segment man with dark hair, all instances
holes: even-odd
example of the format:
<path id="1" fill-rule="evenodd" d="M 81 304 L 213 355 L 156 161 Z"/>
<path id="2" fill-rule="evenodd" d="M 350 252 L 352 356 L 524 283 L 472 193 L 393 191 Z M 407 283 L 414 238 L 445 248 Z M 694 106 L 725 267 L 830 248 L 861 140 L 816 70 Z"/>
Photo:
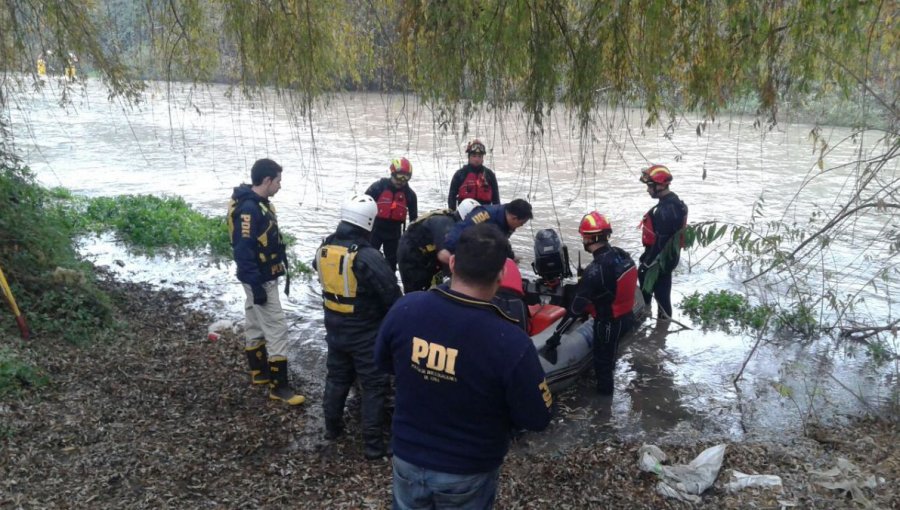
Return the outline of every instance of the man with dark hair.
<path id="1" fill-rule="evenodd" d="M 355 379 L 359 379 L 361 390 L 362 433 L 365 457 L 370 460 L 380 459 L 387 454 L 383 438 L 384 409 L 389 385 L 388 377 L 376 368 L 373 353 L 375 339 L 382 320 L 390 307 L 401 295 L 396 277 L 381 254 L 370 245 L 368 240 L 377 214 L 377 205 L 369 195 L 359 195 L 342 204 L 341 219 L 335 232 L 326 238 L 318 249 L 314 263 L 322 287 L 327 347 L 327 370 L 323 403 L 326 439 L 333 440 L 343 433 L 344 425 L 343 416 L 346 399 Z"/>
<path id="2" fill-rule="evenodd" d="M 293 392 L 289 385 L 287 357 L 288 337 L 286 321 L 278 293 L 278 277 L 287 274 L 286 248 L 279 231 L 274 207 L 268 200 L 281 189 L 282 167 L 271 159 L 261 159 L 255 162 L 251 170 L 251 185 L 242 184 L 234 189 L 227 218 L 238 278 L 245 292 L 245 349 L 250 369 L 252 384 L 266 384 L 270 386 L 269 398 L 293 405 L 302 404 L 306 398 Z"/>
<path id="3" fill-rule="evenodd" d="M 443 248 L 438 254 L 438 258 L 443 263 L 448 263 L 451 254 L 455 251 L 457 243 L 462 233 L 468 228 L 481 223 L 486 223 L 496 225 L 508 239 L 516 229 L 526 224 L 533 216 L 531 204 L 523 199 L 516 199 L 506 204 L 482 206 L 474 209 L 465 220 L 455 225 L 453 229 L 448 233 Z M 515 258 L 511 246 L 506 254 L 510 258 Z"/>
<path id="4" fill-rule="evenodd" d="M 365 193 L 376 201 L 377 209 L 377 214 L 371 234 L 371 246 L 377 250 L 382 249 L 385 257 L 393 272 L 397 270 L 397 254 L 399 241 L 408 216 L 410 222 L 416 221 L 418 214 L 416 194 L 408 184 L 412 176 L 412 165 L 406 157 L 392 160 L 389 170 L 390 178 L 381 178 L 370 186 Z"/>
<path id="5" fill-rule="evenodd" d="M 380 368 L 395 375 L 396 395 L 393 423 L 393 488 L 394 508 L 490 508 L 495 498 L 500 467 L 508 450 L 512 430 L 542 430 L 549 424 L 552 413 L 552 397 L 535 349 L 528 335 L 490 301 L 500 284 L 509 241 L 494 224 L 478 224 L 462 233 L 450 261 L 451 283 L 425 292 L 415 292 L 402 297 L 387 314 L 376 341 L 375 357 Z"/>
<path id="6" fill-rule="evenodd" d="M 488 168 L 483 165 L 484 157 L 486 150 L 485 145 L 477 138 L 467 144 L 466 151 L 469 162 L 454 173 L 450 183 L 448 197 L 448 206 L 449 210 L 455 210 L 458 204 L 468 198 L 477 200 L 481 205 L 496 204 L 500 203 L 499 189 L 495 174 Z"/>
<path id="7" fill-rule="evenodd" d="M 683 239 L 683 231 L 687 223 L 688 209 L 684 202 L 673 192 L 669 189 L 673 178 L 669 169 L 662 165 L 654 165 L 642 171 L 640 181 L 646 185 L 649 196 L 658 200 L 658 204 L 653 207 L 644 215 L 640 227 L 642 231 L 642 243 L 646 249 L 640 257 L 639 279 L 645 303 L 649 306 L 651 297 L 655 297 L 660 317 L 672 318 L 671 292 L 672 284 L 672 274 L 679 262 Z"/>

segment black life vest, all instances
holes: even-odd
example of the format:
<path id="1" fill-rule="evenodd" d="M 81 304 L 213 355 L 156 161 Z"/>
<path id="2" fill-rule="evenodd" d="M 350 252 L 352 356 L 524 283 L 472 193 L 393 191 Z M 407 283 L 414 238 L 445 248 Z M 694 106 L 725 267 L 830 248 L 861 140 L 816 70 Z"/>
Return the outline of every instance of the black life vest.
<path id="1" fill-rule="evenodd" d="M 455 222 L 455 211 L 448 209 L 441 209 L 426 213 L 425 215 L 419 217 L 407 227 L 404 235 L 410 242 L 410 248 L 416 249 L 423 255 L 429 256 L 435 254 L 437 250 L 433 240 L 436 233 L 442 237 L 450 230 Z M 436 227 L 440 228 L 445 232 L 431 232 Z M 446 220 L 436 218 L 445 216 Z M 428 228 L 426 228 L 426 222 L 428 222 Z"/>
<path id="2" fill-rule="evenodd" d="M 279 232 L 274 205 L 258 202 L 262 215 L 266 222 L 266 226 L 262 233 L 257 238 L 257 253 L 259 269 L 264 281 L 272 280 L 286 273 L 286 249 Z M 229 206 L 227 222 L 229 231 L 229 238 L 233 240 L 236 226 L 236 211 L 244 200 L 231 199 Z M 251 227 L 251 214 L 242 214 L 240 220 L 240 228 L 248 234 Z"/>

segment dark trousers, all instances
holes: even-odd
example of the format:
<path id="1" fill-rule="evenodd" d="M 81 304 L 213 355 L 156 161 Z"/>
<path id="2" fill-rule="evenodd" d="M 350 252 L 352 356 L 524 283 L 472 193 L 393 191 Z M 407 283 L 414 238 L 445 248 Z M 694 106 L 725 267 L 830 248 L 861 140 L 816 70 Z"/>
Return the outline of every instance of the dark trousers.
<path id="1" fill-rule="evenodd" d="M 634 325 L 634 315 L 630 312 L 617 319 L 603 319 L 595 320 L 594 329 L 593 358 L 598 392 L 607 395 L 612 395 L 614 388 L 614 378 L 617 352 L 620 338 L 631 330 Z"/>
<path id="2" fill-rule="evenodd" d="M 376 249 L 382 249 L 385 258 L 393 271 L 397 271 L 397 253 L 399 242 L 399 238 L 384 238 L 380 236 L 377 230 L 373 230 L 370 241 L 371 245 Z"/>
<path id="3" fill-rule="evenodd" d="M 672 316 L 671 292 L 672 286 L 672 273 L 665 274 L 660 272 L 653 289 L 652 293 L 643 293 L 644 301 L 648 306 L 651 302 L 651 297 L 655 297 L 659 310 L 661 310 L 671 318 Z M 643 273 L 639 273 L 641 286 L 643 286 Z"/>
<path id="4" fill-rule="evenodd" d="M 420 266 L 410 265 L 400 263 L 399 265 L 404 295 L 414 291 L 421 291 L 428 290 L 431 286 L 434 276 L 435 275 Z"/>
<path id="5" fill-rule="evenodd" d="M 326 341 L 328 346 L 327 361 L 327 371 L 323 403 L 323 412 L 327 428 L 342 428 L 344 407 L 350 389 L 355 379 L 359 378 L 361 392 L 362 435 L 366 445 L 378 448 L 382 445 L 382 429 L 388 385 L 388 376 L 377 369 L 374 358 L 374 345 L 378 330 L 374 329 L 358 335 L 338 335 L 326 331 Z"/>
<path id="6" fill-rule="evenodd" d="M 406 236 L 400 240 L 397 255 L 398 265 L 404 294 L 416 291 L 428 290 L 430 288 L 438 267 L 436 255 L 432 253 L 428 255 L 422 253 L 420 249 L 412 244 Z"/>

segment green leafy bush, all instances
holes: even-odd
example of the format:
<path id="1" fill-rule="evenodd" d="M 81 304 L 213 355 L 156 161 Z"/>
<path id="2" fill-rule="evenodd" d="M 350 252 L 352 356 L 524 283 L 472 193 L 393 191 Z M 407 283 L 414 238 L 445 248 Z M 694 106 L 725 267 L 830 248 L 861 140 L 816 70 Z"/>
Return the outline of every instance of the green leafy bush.
<path id="1" fill-rule="evenodd" d="M 46 190 L 35 183 L 33 176 L 27 168 L 0 166 L 0 263 L 19 306 L 28 319 L 30 328 L 36 333 L 59 333 L 69 340 L 78 342 L 91 337 L 103 336 L 114 328 L 110 300 L 97 286 L 93 272 L 78 257 L 72 242 L 80 226 L 80 221 L 67 204 L 68 194 L 62 190 Z M 0 328 L 14 328 L 14 321 L 2 321 Z"/>
<path id="2" fill-rule="evenodd" d="M 745 296 L 725 290 L 703 293 L 695 292 L 681 301 L 681 307 L 686 314 L 706 328 L 719 328 L 729 332 L 733 327 L 743 331 L 765 332 L 771 327 L 775 330 L 791 330 L 809 338 L 819 330 L 819 324 L 810 308 L 802 303 L 795 303 L 791 309 L 783 310 L 767 305 L 751 305 Z"/>
<path id="3" fill-rule="evenodd" d="M 0 398 L 10 395 L 16 395 L 21 391 L 23 387 L 36 386 L 41 386 L 47 384 L 47 377 L 42 374 L 34 367 L 18 358 L 14 352 L 8 348 L 4 347 L 0 347 Z"/>

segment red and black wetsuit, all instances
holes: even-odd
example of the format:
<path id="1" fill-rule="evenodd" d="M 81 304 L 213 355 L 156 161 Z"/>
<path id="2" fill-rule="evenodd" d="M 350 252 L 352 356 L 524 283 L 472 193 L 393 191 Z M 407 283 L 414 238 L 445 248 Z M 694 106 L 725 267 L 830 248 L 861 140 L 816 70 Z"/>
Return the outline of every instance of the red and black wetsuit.
<path id="1" fill-rule="evenodd" d="M 484 166 L 474 167 L 468 163 L 454 173 L 450 184 L 448 196 L 448 208 L 455 210 L 459 202 L 467 198 L 473 198 L 482 205 L 500 204 L 499 190 L 495 174 L 488 168 Z"/>
<path id="2" fill-rule="evenodd" d="M 371 238 L 371 245 L 377 249 L 382 249 L 385 257 L 392 269 L 396 272 L 397 262 L 397 250 L 402 231 L 402 227 L 408 217 L 411 222 L 418 218 L 416 193 L 407 184 L 402 187 L 395 186 L 390 178 L 382 178 L 371 185 L 365 193 L 374 199 L 378 208 L 378 213 L 374 222 Z"/>
<path id="3" fill-rule="evenodd" d="M 641 268 L 639 275 L 645 303 L 649 304 L 652 296 L 656 298 L 659 308 L 671 317 L 672 313 L 671 297 L 672 273 L 680 261 L 680 239 L 673 239 L 687 224 L 688 208 L 673 191 L 660 198 L 658 204 L 649 210 L 645 215 L 642 221 L 642 240 L 645 250 L 640 258 Z M 648 269 L 655 261 L 659 264 L 658 276 L 651 293 L 642 287 Z M 670 246 L 670 242 L 677 243 Z"/>
<path id="4" fill-rule="evenodd" d="M 634 325 L 633 307 L 637 281 L 637 267 L 629 254 L 622 249 L 606 245 L 593 252 L 593 260 L 585 269 L 574 298 L 568 310 L 569 315 L 582 315 L 593 307 L 594 323 L 594 362 L 598 390 L 604 394 L 612 394 L 617 350 L 620 337 L 632 329 Z"/>

